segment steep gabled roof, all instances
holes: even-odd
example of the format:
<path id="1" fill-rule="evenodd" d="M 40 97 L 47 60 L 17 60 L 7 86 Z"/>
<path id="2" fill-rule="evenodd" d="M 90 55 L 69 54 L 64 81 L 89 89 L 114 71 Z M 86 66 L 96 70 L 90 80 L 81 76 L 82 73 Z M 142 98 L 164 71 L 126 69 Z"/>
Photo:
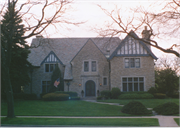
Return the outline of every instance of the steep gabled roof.
<path id="1" fill-rule="evenodd" d="M 125 38 L 111 55 L 108 59 L 111 60 L 113 57 L 118 56 L 151 56 L 155 59 L 157 60 L 158 58 L 154 55 L 150 49 L 144 42 L 137 40 L 134 39 L 128 35 Z M 131 31 L 130 34 L 135 37 L 138 38 L 138 36 L 133 32 L 135 31 Z M 132 40 L 134 41 L 129 41 Z M 133 46 L 130 46 L 131 45 Z"/>
<path id="2" fill-rule="evenodd" d="M 36 48 L 30 48 L 31 52 L 29 55 L 28 60 L 35 66 L 40 66 L 44 59 L 48 56 L 51 51 L 55 52 L 54 53 L 61 62 L 65 65 L 69 64 L 70 62 L 74 57 L 80 50 L 85 44 L 88 40 L 90 38 L 36 38 L 32 40 L 32 46 L 38 46 L 40 43 L 40 46 Z M 112 54 L 112 53 L 120 43 L 120 39 L 117 37 L 109 38 L 111 37 L 107 37 L 103 38 L 91 38 L 92 40 L 101 51 L 104 55 Z M 107 52 L 107 49 L 111 50 L 110 51 L 110 53 Z"/>

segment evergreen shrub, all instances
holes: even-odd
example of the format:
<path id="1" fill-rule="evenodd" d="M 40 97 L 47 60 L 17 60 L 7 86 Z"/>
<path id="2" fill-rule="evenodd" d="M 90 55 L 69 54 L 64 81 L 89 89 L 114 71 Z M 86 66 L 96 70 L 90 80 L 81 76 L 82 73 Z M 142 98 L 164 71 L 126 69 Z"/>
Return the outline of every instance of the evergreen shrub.
<path id="1" fill-rule="evenodd" d="M 80 100 L 80 97 L 71 97 L 70 100 Z"/>
<path id="2" fill-rule="evenodd" d="M 14 99 L 18 99 L 27 100 L 36 100 L 37 99 L 37 95 L 32 93 L 33 94 L 20 93 L 14 93 L 13 96 Z"/>
<path id="3" fill-rule="evenodd" d="M 160 93 L 155 93 L 154 96 L 155 98 L 160 99 L 165 99 L 166 98 L 166 94 Z"/>
<path id="4" fill-rule="evenodd" d="M 148 110 L 147 109 L 141 102 L 137 101 L 132 101 L 130 102 L 124 106 L 122 107 L 121 112 L 134 115 L 142 115 L 151 114 L 152 112 Z"/>
<path id="5" fill-rule="evenodd" d="M 107 90 L 103 90 L 102 92 L 101 90 L 101 96 L 106 98 L 107 99 L 111 98 L 111 91 Z"/>
<path id="6" fill-rule="evenodd" d="M 157 94 L 157 89 L 155 87 L 151 87 L 147 92 L 154 95 L 156 92 Z"/>
<path id="7" fill-rule="evenodd" d="M 112 95 L 112 99 L 118 99 L 118 97 L 121 93 L 120 89 L 118 88 L 112 88 L 111 93 Z"/>
<path id="8" fill-rule="evenodd" d="M 157 106 L 154 108 L 152 109 L 159 115 L 168 115 L 179 114 L 179 105 L 178 105 L 175 103 L 171 102 L 167 102 L 167 103 L 162 104 L 158 106 Z"/>
<path id="9" fill-rule="evenodd" d="M 61 94 L 67 94 L 71 97 L 78 97 L 78 96 L 77 92 L 70 92 L 72 91 L 68 92 L 61 91 L 57 91 L 54 93 Z"/>
<path id="10" fill-rule="evenodd" d="M 117 98 L 122 99 L 151 99 L 155 97 L 151 94 L 146 92 L 127 92 L 122 94 Z"/>
<path id="11" fill-rule="evenodd" d="M 97 99 L 98 100 L 102 100 L 104 98 L 102 96 L 98 96 Z"/>
<path id="12" fill-rule="evenodd" d="M 62 101 L 70 99 L 69 98 L 69 94 L 63 94 L 53 93 L 49 93 L 47 94 L 42 97 L 44 101 Z"/>

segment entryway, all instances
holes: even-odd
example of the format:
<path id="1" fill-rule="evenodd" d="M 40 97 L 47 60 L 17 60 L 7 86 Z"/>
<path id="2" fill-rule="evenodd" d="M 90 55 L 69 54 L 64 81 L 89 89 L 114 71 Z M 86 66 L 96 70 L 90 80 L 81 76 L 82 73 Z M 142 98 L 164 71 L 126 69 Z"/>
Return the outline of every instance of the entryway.
<path id="1" fill-rule="evenodd" d="M 85 96 L 95 96 L 95 82 L 91 80 L 88 80 L 85 85 Z"/>

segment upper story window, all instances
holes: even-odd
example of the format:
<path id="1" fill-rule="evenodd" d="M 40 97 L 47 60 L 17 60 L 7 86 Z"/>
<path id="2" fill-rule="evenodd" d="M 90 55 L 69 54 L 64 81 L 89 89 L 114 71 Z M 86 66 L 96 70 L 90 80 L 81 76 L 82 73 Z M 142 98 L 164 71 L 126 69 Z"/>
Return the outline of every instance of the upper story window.
<path id="1" fill-rule="evenodd" d="M 96 72 L 97 70 L 97 62 L 95 61 L 84 61 L 84 70 L 83 68 L 84 72 Z"/>
<path id="2" fill-rule="evenodd" d="M 92 61 L 92 72 L 96 72 L 96 61 Z"/>
<path id="3" fill-rule="evenodd" d="M 53 71 L 55 68 L 56 64 L 45 64 L 45 72 L 53 72 Z"/>
<path id="4" fill-rule="evenodd" d="M 125 68 L 140 68 L 140 58 L 125 58 Z"/>
<path id="5" fill-rule="evenodd" d="M 89 71 L 89 63 L 90 62 L 86 61 L 84 63 L 84 71 L 87 72 Z"/>

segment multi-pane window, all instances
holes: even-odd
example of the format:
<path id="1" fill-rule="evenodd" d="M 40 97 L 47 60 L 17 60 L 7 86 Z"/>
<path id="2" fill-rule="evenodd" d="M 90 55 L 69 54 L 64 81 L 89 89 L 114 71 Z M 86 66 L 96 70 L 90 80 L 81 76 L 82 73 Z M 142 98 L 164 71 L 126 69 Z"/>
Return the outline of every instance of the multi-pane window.
<path id="1" fill-rule="evenodd" d="M 91 65 L 92 72 L 96 72 L 96 61 L 92 61 L 92 67 Z"/>
<path id="2" fill-rule="evenodd" d="M 123 91 L 125 92 L 132 91 L 144 91 L 144 77 L 123 77 L 122 80 Z"/>
<path id="3" fill-rule="evenodd" d="M 90 62 L 86 61 L 84 63 L 84 71 L 87 72 L 89 71 L 89 63 Z"/>
<path id="4" fill-rule="evenodd" d="M 104 77 L 103 80 L 103 85 L 107 85 L 107 77 Z"/>
<path id="5" fill-rule="evenodd" d="M 125 58 L 125 68 L 140 68 L 140 58 Z"/>
<path id="6" fill-rule="evenodd" d="M 83 68 L 84 72 L 96 72 L 97 70 L 97 62 L 95 61 L 84 61 L 84 70 Z"/>
<path id="7" fill-rule="evenodd" d="M 42 93 L 47 93 L 50 87 L 50 81 L 42 81 Z"/>
<path id="8" fill-rule="evenodd" d="M 45 72 L 53 72 L 53 71 L 55 68 L 56 64 L 45 64 Z"/>

